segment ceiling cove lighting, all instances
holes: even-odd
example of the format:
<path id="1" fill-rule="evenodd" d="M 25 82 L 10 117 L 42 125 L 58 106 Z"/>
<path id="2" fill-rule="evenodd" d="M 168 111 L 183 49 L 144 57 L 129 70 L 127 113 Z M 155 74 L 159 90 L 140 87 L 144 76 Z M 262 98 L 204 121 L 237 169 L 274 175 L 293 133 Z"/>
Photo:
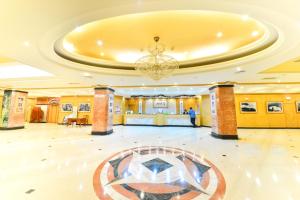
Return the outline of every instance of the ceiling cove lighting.
<path id="1" fill-rule="evenodd" d="M 19 64 L 16 65 L 5 65 L 1 66 L 0 64 L 0 79 L 22 78 L 39 77 L 48 77 L 53 76 L 53 75 L 47 72 L 30 66 Z"/>
<path id="2" fill-rule="evenodd" d="M 205 48 L 202 48 L 191 53 L 190 57 L 194 59 L 197 59 L 212 56 L 221 54 L 225 53 L 229 51 L 230 47 L 226 45 L 217 45 L 209 47 Z"/>
<path id="3" fill-rule="evenodd" d="M 179 69 L 179 63 L 173 56 L 164 54 L 165 50 L 165 46 L 159 43 L 160 37 L 156 36 L 155 38 L 154 36 L 155 45 L 150 47 L 149 46 L 148 52 L 149 50 L 149 55 L 144 56 L 140 58 L 135 62 L 136 70 L 140 71 L 142 74 L 147 76 L 157 81 L 161 79 L 171 75 L 174 71 L 174 70 Z"/>

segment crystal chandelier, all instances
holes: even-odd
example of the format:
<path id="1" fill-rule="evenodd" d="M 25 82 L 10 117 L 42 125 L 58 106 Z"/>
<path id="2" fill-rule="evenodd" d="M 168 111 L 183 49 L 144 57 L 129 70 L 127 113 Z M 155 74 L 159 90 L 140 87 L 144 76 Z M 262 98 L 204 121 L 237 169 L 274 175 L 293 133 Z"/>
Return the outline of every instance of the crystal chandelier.
<path id="1" fill-rule="evenodd" d="M 136 70 L 140 71 L 143 75 L 149 76 L 151 78 L 155 80 L 160 80 L 160 79 L 171 75 L 172 74 L 174 70 L 179 69 L 179 64 L 177 60 L 171 56 L 163 54 L 165 50 L 165 46 L 159 43 L 160 37 L 156 36 L 155 38 L 154 36 L 155 45 L 150 47 L 149 46 L 148 52 L 149 50 L 149 55 L 144 56 L 138 59 L 135 64 L 136 68 Z"/>

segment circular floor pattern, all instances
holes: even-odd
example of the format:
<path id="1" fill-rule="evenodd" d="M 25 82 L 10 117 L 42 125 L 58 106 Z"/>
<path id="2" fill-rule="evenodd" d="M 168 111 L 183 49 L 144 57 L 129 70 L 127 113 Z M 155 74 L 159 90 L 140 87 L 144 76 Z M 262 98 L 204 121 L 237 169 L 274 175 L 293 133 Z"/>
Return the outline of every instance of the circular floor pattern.
<path id="1" fill-rule="evenodd" d="M 95 172 L 93 182 L 95 191 L 100 200 L 106 200 L 137 200 L 141 199 L 154 200 L 173 200 L 177 199 L 186 200 L 192 199 L 207 200 L 218 200 L 223 199 L 226 188 L 225 180 L 221 172 L 208 160 L 191 152 L 176 148 L 164 147 L 158 147 L 151 146 L 147 147 L 140 147 L 126 150 L 116 153 L 102 162 Z"/>

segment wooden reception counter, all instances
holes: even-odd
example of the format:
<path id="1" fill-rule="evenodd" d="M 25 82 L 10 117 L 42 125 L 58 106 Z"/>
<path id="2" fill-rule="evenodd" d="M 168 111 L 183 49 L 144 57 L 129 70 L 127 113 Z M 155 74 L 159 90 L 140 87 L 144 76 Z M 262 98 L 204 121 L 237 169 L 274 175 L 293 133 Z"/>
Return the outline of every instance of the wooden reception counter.
<path id="1" fill-rule="evenodd" d="M 192 126 L 189 115 L 181 115 L 161 114 L 153 114 L 155 115 L 147 114 L 128 114 L 124 115 L 124 125 L 143 125 L 162 126 Z M 200 115 L 196 115 L 196 123 L 199 127 L 200 125 Z"/>

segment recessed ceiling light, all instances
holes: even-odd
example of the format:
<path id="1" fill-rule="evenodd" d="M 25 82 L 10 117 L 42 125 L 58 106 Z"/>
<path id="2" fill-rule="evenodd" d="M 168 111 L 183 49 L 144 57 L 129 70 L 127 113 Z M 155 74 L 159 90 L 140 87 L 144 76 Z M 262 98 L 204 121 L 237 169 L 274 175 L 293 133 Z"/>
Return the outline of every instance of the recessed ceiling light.
<path id="1" fill-rule="evenodd" d="M 216 36 L 219 38 L 221 38 L 223 36 L 223 32 L 218 32 Z"/>
<path id="2" fill-rule="evenodd" d="M 100 56 L 104 57 L 102 56 L 106 55 L 102 52 L 100 54 Z"/>
<path id="3" fill-rule="evenodd" d="M 239 66 L 238 68 L 237 66 L 236 71 L 241 71 L 242 70 Z"/>
<path id="4" fill-rule="evenodd" d="M 259 32 L 258 31 L 254 31 L 250 34 L 254 37 L 255 37 L 259 35 Z"/>
<path id="5" fill-rule="evenodd" d="M 103 46 L 103 41 L 101 40 L 97 40 L 97 45 L 99 46 Z"/>
<path id="6" fill-rule="evenodd" d="M 82 26 L 78 26 L 73 30 L 78 33 L 83 32 L 83 30 L 84 30 Z"/>
<path id="7" fill-rule="evenodd" d="M 84 75 L 82 76 L 89 77 L 91 76 L 91 74 L 86 72 L 82 74 Z"/>
<path id="8" fill-rule="evenodd" d="M 249 15 L 243 15 L 242 18 L 243 21 L 245 21 L 249 20 Z"/>
<path id="9" fill-rule="evenodd" d="M 23 44 L 24 46 L 29 47 L 30 45 L 29 41 L 24 41 Z"/>

